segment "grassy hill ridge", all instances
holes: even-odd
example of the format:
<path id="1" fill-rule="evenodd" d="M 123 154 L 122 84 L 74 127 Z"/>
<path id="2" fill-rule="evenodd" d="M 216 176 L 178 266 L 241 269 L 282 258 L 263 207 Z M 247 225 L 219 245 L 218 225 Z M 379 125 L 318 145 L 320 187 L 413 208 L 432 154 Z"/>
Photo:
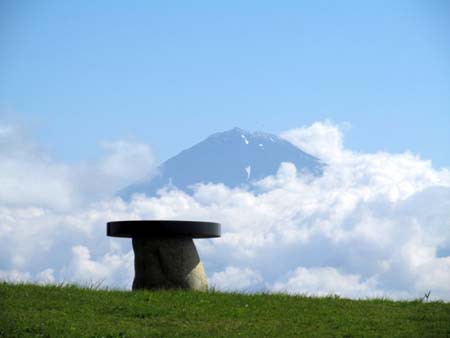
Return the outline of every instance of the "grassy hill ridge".
<path id="1" fill-rule="evenodd" d="M 42 286 L 30 284 L 14 285 L 0 282 L 0 337 L 187 337 L 274 337 L 278 336 L 295 337 L 450 337 L 450 304 L 441 302 L 373 300 L 353 300 L 330 297 L 319 298 L 276 294 L 243 294 L 233 293 L 177 291 L 142 291 L 136 292 L 122 291 L 96 290 L 74 286 Z"/>

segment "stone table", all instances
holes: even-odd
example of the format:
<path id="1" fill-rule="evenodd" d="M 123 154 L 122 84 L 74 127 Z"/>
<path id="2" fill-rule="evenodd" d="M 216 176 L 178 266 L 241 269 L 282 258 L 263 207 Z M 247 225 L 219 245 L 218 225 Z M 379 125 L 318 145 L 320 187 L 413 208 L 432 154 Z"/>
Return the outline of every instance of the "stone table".
<path id="1" fill-rule="evenodd" d="M 178 288 L 206 291 L 208 287 L 206 275 L 192 238 L 205 238 L 220 237 L 221 230 L 219 223 L 190 221 L 156 220 L 145 220 L 141 221 L 116 221 L 107 223 L 107 236 L 118 237 L 131 237 L 135 258 L 134 262 L 135 274 L 132 290 L 145 289 Z"/>

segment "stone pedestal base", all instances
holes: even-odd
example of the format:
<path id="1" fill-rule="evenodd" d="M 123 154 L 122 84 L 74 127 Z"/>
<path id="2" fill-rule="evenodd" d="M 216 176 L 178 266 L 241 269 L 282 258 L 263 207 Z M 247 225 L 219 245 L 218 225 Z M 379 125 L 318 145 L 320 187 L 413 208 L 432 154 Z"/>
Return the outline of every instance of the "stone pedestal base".
<path id="1" fill-rule="evenodd" d="M 177 288 L 206 291 L 208 287 L 206 275 L 192 238 L 133 238 L 132 241 L 135 257 L 135 275 L 132 290 L 145 289 Z"/>

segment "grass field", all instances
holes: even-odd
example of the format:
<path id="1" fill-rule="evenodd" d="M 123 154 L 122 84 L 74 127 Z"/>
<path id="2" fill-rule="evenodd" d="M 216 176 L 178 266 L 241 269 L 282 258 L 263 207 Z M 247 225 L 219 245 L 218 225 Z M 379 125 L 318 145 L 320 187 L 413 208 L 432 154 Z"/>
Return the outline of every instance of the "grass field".
<path id="1" fill-rule="evenodd" d="M 0 337 L 217 337 L 275 337 L 279 336 L 300 337 L 450 337 L 450 303 L 413 301 L 407 302 L 397 302 L 386 300 L 351 300 L 334 297 L 319 298 L 299 296 L 225 293 L 213 292 L 204 293 L 187 291 L 143 291 L 139 292 L 96 290 L 74 286 L 42 286 L 27 284 L 16 285 L 0 282 Z"/>

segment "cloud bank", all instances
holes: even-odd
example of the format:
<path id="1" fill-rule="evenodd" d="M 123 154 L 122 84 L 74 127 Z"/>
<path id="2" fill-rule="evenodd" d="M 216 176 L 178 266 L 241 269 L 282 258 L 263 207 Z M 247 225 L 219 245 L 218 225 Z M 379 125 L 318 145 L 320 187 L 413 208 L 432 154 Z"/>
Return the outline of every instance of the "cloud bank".
<path id="1" fill-rule="evenodd" d="M 105 237 L 105 223 L 110 220 L 163 218 L 207 220 L 222 222 L 222 238 L 196 241 L 211 285 L 221 290 L 266 291 L 320 295 L 333 294 L 355 298 L 376 297 L 419 298 L 429 290 L 435 299 L 450 300 L 450 170 L 435 170 L 430 162 L 410 153 L 357 153 L 345 148 L 342 127 L 328 122 L 316 123 L 285 132 L 282 136 L 303 150 L 320 157 L 328 163 L 323 176 L 315 178 L 299 173 L 292 163 L 283 163 L 276 174 L 253 184 L 259 188 L 251 191 L 236 188 L 232 189 L 220 184 L 199 184 L 194 187 L 192 195 L 173 189 L 162 189 L 157 197 L 135 195 L 129 203 L 111 195 L 113 191 L 141 177 L 153 174 L 155 161 L 147 145 L 118 142 L 107 145 L 108 154 L 96 163 L 70 166 L 37 154 L 31 146 L 17 140 L 13 129 L 5 126 L 0 129 L 0 175 L 2 189 L 0 195 L 0 279 L 46 282 L 68 282 L 101 283 L 105 286 L 130 288 L 133 275 L 133 255 L 129 240 Z"/>

